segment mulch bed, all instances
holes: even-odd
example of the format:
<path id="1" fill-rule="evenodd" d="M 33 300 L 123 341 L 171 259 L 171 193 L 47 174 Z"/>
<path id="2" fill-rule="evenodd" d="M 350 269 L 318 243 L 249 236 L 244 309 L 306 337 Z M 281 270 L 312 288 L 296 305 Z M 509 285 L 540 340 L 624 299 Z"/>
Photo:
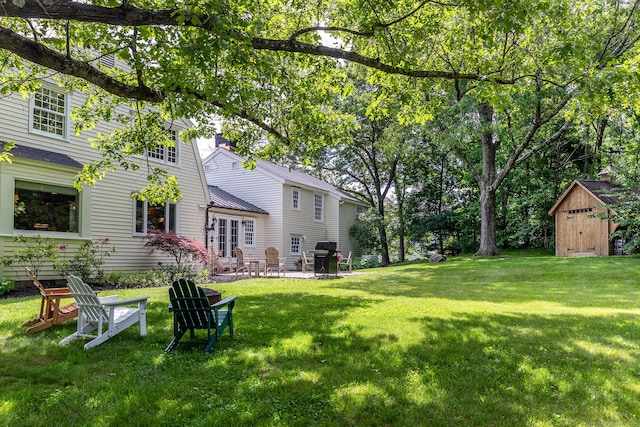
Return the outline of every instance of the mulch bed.
<path id="1" fill-rule="evenodd" d="M 33 286 L 30 282 L 23 286 L 16 286 L 16 288 L 0 296 L 0 299 L 26 297 L 39 295 L 39 291 L 34 284 Z M 212 279 L 212 283 L 229 283 L 248 278 L 247 276 L 241 275 L 240 276 L 233 274 L 220 274 L 214 276 Z M 118 288 L 114 285 L 110 284 L 90 284 L 97 290 L 108 290 Z M 45 288 L 62 287 L 65 285 L 48 285 L 47 281 L 43 281 Z"/>

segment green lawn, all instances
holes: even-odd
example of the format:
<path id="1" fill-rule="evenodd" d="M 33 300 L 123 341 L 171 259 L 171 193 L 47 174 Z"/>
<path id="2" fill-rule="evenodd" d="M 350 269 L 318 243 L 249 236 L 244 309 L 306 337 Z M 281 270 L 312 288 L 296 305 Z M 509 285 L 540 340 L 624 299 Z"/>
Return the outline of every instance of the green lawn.
<path id="1" fill-rule="evenodd" d="M 0 426 L 125 425 L 207 426 L 216 425 L 346 425 L 557 426 L 640 425 L 640 261 L 639 257 L 561 258 L 510 252 L 499 258 L 456 257 L 439 264 L 418 263 L 362 272 L 334 280 L 254 279 L 215 285 L 226 296 L 237 295 L 234 340 L 226 332 L 211 356 L 184 346 L 169 355 L 162 352 L 172 337 L 172 318 L 167 309 L 168 295 L 166 288 L 118 291 L 119 296 L 150 295 L 147 337 L 140 337 L 135 326 L 93 350 L 84 351 L 80 340 L 62 348 L 56 342 L 73 331 L 76 321 L 27 337 L 21 323 L 38 311 L 39 298 L 7 299 L 0 301 Z"/>

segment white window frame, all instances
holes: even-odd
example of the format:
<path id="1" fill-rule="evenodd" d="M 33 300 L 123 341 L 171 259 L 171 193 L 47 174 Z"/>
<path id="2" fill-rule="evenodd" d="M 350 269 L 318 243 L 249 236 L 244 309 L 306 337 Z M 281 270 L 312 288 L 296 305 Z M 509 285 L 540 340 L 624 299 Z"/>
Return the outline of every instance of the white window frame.
<path id="1" fill-rule="evenodd" d="M 299 211 L 300 211 L 300 189 L 298 188 L 292 188 L 292 210 Z"/>
<path id="2" fill-rule="evenodd" d="M 256 222 L 255 218 L 243 218 L 242 223 L 243 237 L 242 241 L 244 242 L 244 247 L 256 247 Z"/>
<path id="3" fill-rule="evenodd" d="M 148 159 L 161 163 L 169 165 L 178 165 L 179 161 L 179 146 L 180 144 L 177 130 L 173 129 L 166 129 L 164 130 L 170 133 L 170 139 L 174 142 L 173 146 L 156 145 L 153 149 L 147 149 L 146 155 Z"/>
<path id="4" fill-rule="evenodd" d="M 55 86 L 50 84 L 44 84 L 30 97 L 29 114 L 29 132 L 32 133 L 62 140 L 67 141 L 69 133 L 69 121 L 70 123 L 69 112 L 70 94 Z M 62 125 L 61 134 L 40 129 L 35 128 L 37 121 L 34 116 L 37 110 L 44 115 L 50 115 L 58 118 Z M 62 112 L 36 105 L 36 99 L 38 95 L 51 97 L 62 96 L 64 104 Z"/>
<path id="5" fill-rule="evenodd" d="M 298 234 L 291 234 L 290 241 L 290 254 L 293 255 L 302 255 L 302 235 Z M 296 252 L 296 248 L 297 246 L 297 250 Z"/>
<path id="6" fill-rule="evenodd" d="M 147 200 L 141 201 L 143 200 L 133 199 L 133 235 L 141 236 L 145 236 L 149 233 L 148 216 L 148 210 L 149 204 Z M 170 202 L 166 202 L 164 206 L 165 210 L 165 218 L 170 219 L 165 222 L 165 229 L 161 231 L 170 232 L 169 224 L 171 223 L 171 217 L 170 210 L 173 205 L 174 221 L 175 226 L 173 231 L 178 235 L 179 221 L 179 209 L 177 203 Z M 143 203 L 142 220 L 142 227 L 143 231 L 138 231 L 137 222 L 138 218 L 137 209 L 138 202 Z"/>
<path id="7" fill-rule="evenodd" d="M 324 196 L 321 194 L 315 193 L 314 196 L 314 221 L 319 222 L 324 222 Z"/>
<path id="8" fill-rule="evenodd" d="M 366 212 L 366 208 L 364 206 L 360 205 L 356 205 L 355 208 L 356 217 L 357 217 L 361 214 L 363 214 Z"/>
<path id="9" fill-rule="evenodd" d="M 223 257 L 230 257 L 235 258 L 235 248 L 239 246 L 242 247 L 240 240 L 243 238 L 242 231 L 242 217 L 222 215 L 217 214 L 215 218 L 215 243 L 213 247 L 217 250 L 219 255 Z"/>

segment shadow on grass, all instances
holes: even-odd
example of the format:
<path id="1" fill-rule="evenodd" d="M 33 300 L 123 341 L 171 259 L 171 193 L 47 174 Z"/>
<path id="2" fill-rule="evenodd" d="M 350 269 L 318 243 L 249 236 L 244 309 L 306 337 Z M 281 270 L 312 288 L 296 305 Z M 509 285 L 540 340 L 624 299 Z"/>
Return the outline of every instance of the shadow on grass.
<path id="1" fill-rule="evenodd" d="M 74 321 L 31 337 L 18 337 L 2 345 L 0 375 L 0 425 L 129 425 L 133 420 L 140 425 L 528 425 L 533 424 L 552 425 L 635 424 L 640 418 L 638 402 L 639 351 L 635 339 L 640 333 L 639 321 L 633 315 L 579 316 L 504 315 L 455 313 L 448 319 L 426 316 L 408 318 L 397 312 L 400 324 L 389 323 L 379 330 L 367 317 L 387 303 L 377 298 L 320 295 L 297 291 L 241 296 L 236 307 L 236 338 L 224 335 L 212 355 L 201 355 L 201 349 L 180 348 L 172 354 L 161 353 L 172 337 L 172 319 L 165 302 L 151 302 L 148 309 L 149 336 L 139 338 L 135 326 L 93 350 L 83 351 L 80 342 L 62 348 L 55 343 L 74 329 Z M 2 332 L 18 326 L 17 320 L 12 326 L 2 322 Z M 350 316 L 359 316 L 360 322 L 350 322 Z"/>

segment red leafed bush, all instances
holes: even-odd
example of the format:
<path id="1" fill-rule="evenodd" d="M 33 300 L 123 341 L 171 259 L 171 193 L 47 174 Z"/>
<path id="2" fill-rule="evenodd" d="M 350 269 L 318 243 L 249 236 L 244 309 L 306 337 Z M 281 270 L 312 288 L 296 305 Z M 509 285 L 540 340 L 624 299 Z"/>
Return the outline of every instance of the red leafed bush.
<path id="1" fill-rule="evenodd" d="M 177 263 L 178 267 L 183 267 L 183 263 L 196 262 L 206 263 L 208 259 L 207 249 L 203 243 L 191 238 L 182 237 L 172 232 L 167 232 L 156 230 L 151 232 L 147 236 L 147 241 L 144 247 L 149 247 L 154 251 L 158 251 L 173 256 Z"/>

